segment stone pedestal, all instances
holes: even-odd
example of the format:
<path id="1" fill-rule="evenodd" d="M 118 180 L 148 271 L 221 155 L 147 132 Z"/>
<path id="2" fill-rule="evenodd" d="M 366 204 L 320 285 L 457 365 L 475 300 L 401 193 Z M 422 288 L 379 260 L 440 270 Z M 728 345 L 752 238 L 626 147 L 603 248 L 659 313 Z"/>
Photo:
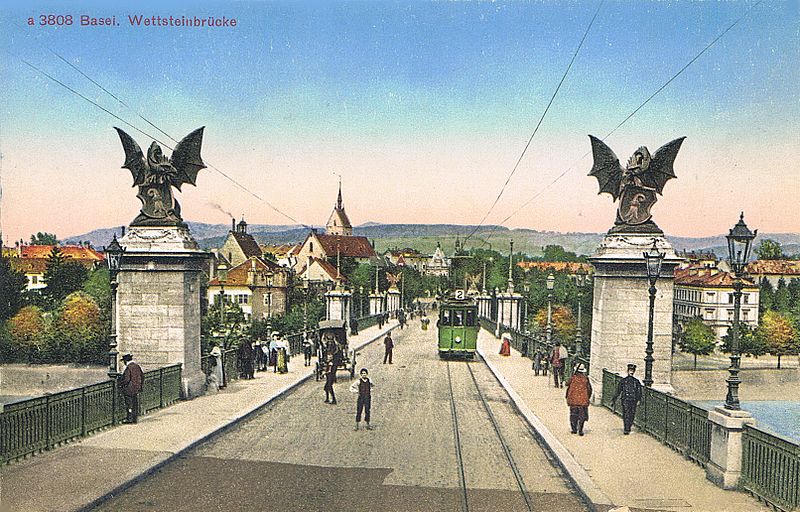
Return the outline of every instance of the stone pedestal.
<path id="1" fill-rule="evenodd" d="M 651 248 L 655 238 L 659 251 L 666 253 L 656 285 L 657 290 L 654 307 L 653 350 L 653 388 L 667 392 L 673 392 L 671 384 L 673 298 L 673 271 L 680 261 L 662 233 L 611 233 L 606 235 L 595 253 L 588 259 L 594 267 L 594 284 L 591 349 L 590 381 L 594 389 L 593 398 L 598 403 L 602 394 L 602 368 L 625 375 L 627 363 L 637 364 L 636 378 L 644 380 L 645 366 L 644 362 L 647 338 L 649 309 L 649 285 L 643 253 Z"/>
<path id="2" fill-rule="evenodd" d="M 521 314 L 522 295 L 510 291 L 498 294 L 497 298 L 498 304 L 498 324 L 514 330 L 521 331 L 522 327 L 520 323 L 521 318 Z"/>
<path id="3" fill-rule="evenodd" d="M 370 294 L 369 299 L 369 315 L 375 315 L 379 314 L 383 312 L 383 295 L 375 293 L 376 294 Z"/>
<path id="4" fill-rule="evenodd" d="M 710 460 L 706 467 L 707 478 L 724 489 L 736 489 L 741 473 L 743 452 L 742 435 L 744 425 L 755 424 L 756 420 L 751 416 L 749 412 L 740 410 L 736 411 L 726 409 L 719 405 L 709 412 L 708 418 L 712 425 L 710 453 Z"/>
<path id="5" fill-rule="evenodd" d="M 120 355 L 130 352 L 145 369 L 161 367 L 181 363 L 184 398 L 191 398 L 203 392 L 205 377 L 200 367 L 201 277 L 209 254 L 200 250 L 186 226 L 165 227 L 131 227 L 119 241 L 125 250 L 118 278 L 117 312 L 118 348 Z"/>
<path id="6" fill-rule="evenodd" d="M 326 320 L 343 320 L 349 328 L 350 314 L 350 304 L 351 292 L 338 288 L 330 291 L 325 294 L 326 302 Z"/>
<path id="7" fill-rule="evenodd" d="M 401 307 L 401 292 L 395 286 L 391 286 L 387 292 L 387 310 L 390 314 L 392 318 L 396 318 L 397 312 Z"/>

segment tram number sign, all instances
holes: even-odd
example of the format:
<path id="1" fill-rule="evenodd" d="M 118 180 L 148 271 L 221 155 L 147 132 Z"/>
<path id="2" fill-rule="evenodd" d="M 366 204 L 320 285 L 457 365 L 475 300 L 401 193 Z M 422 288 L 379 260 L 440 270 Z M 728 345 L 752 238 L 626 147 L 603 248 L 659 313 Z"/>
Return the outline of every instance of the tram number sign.
<path id="1" fill-rule="evenodd" d="M 459 289 L 455 290 L 454 296 L 456 300 L 464 300 L 465 298 L 465 291 L 462 289 Z"/>

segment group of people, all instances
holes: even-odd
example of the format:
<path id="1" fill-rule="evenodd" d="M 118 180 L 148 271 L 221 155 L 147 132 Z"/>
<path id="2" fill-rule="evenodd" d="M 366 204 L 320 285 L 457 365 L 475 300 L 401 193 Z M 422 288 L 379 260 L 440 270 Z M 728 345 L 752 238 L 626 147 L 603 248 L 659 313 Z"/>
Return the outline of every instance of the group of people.
<path id="1" fill-rule="evenodd" d="M 545 377 L 550 369 L 552 371 L 554 387 L 559 388 L 564 388 L 564 378 L 566 363 L 567 365 L 568 352 L 565 346 L 561 345 L 557 340 L 552 350 L 548 352 L 544 352 L 541 350 L 537 350 L 533 353 L 532 360 L 532 367 L 535 376 L 544 375 Z"/>

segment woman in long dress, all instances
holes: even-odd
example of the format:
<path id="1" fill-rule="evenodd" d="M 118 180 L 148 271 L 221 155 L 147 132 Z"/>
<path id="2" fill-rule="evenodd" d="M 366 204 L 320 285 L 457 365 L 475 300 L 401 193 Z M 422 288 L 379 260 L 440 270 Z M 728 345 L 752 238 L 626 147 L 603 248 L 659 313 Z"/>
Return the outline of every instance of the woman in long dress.
<path id="1" fill-rule="evenodd" d="M 219 388 L 224 388 L 223 373 L 222 352 L 219 346 L 215 343 L 212 347 L 210 354 L 214 359 L 215 364 L 214 365 L 211 372 L 215 377 L 217 381 Z"/>

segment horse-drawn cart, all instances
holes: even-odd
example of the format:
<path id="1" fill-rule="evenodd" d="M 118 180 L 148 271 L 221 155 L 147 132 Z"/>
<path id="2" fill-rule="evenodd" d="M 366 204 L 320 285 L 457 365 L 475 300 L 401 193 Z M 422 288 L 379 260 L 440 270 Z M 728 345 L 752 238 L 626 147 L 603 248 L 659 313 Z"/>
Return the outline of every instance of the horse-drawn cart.
<path id="1" fill-rule="evenodd" d="M 350 350 L 348 346 L 346 325 L 344 321 L 336 320 L 325 320 L 319 322 L 319 342 L 317 346 L 317 359 L 315 373 L 316 380 L 320 380 L 324 378 L 325 366 L 325 362 L 329 354 L 332 355 L 336 371 L 344 370 L 349 372 L 351 378 L 355 377 L 356 359 L 355 350 Z"/>

